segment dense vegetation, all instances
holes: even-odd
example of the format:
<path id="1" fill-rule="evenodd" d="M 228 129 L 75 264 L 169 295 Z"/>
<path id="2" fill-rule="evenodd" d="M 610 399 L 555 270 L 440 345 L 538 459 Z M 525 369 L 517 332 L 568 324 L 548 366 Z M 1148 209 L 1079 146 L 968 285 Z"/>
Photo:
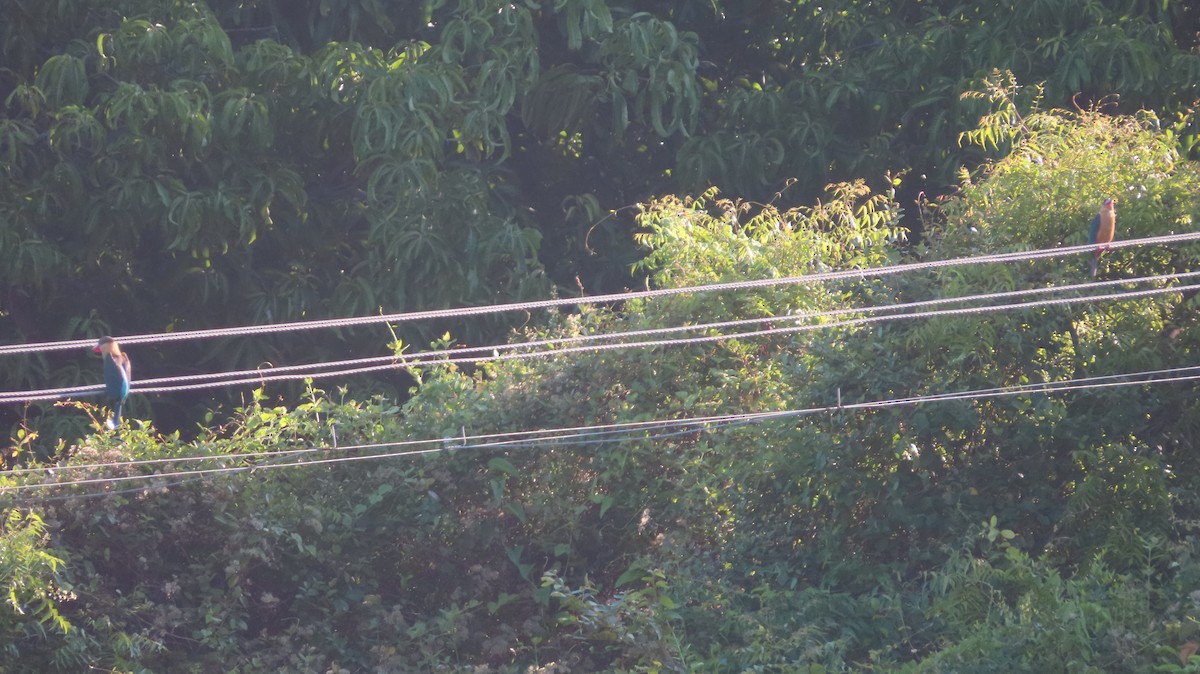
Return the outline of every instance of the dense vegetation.
<path id="1" fill-rule="evenodd" d="M 0 672 L 836 672 L 1200 672 L 1200 474 L 1194 368 L 1200 322 L 1189 278 L 1121 283 L 1122 279 L 1193 271 L 1198 244 L 1112 249 L 1095 284 L 1054 298 L 1179 286 L 1158 295 L 1052 304 L 912 319 L 870 307 L 1089 282 L 1088 254 L 664 297 L 483 321 L 411 323 L 395 329 L 138 347 L 134 376 L 321 360 L 412 345 L 567 339 L 739 319 L 756 323 L 636 338 L 709 340 L 468 365 L 413 366 L 389 382 L 316 382 L 301 393 L 271 386 L 207 415 L 174 398 L 134 399 L 127 428 L 102 433 L 87 402 L 4 411 L 13 436 L 0 477 Z M 925 1 L 518 0 L 237 0 L 0 0 L 0 342 L 22 342 L 492 303 L 640 284 L 663 289 L 1080 244 L 1103 196 L 1117 197 L 1119 240 L 1193 230 L 1200 215 L 1200 164 L 1193 161 L 1200 33 L 1197 9 L 1182 0 L 960 3 Z M 96 362 L 54 355 L 4 360 L 8 387 L 39 388 L 96 380 Z M 1128 386 L 1129 373 L 1159 371 L 1166 381 Z M 1048 392 L 1037 386 L 1063 380 L 1096 386 Z"/>
<path id="2" fill-rule="evenodd" d="M 566 293 L 612 291 L 631 283 L 633 204 L 666 194 L 697 194 L 714 184 L 739 197 L 786 206 L 814 203 L 828 183 L 863 179 L 883 190 L 885 173 L 911 169 L 898 197 L 908 208 L 920 192 L 932 198 L 954 187 L 959 166 L 974 167 L 986 153 L 956 140 L 984 109 L 960 96 L 996 69 L 1012 71 L 1022 83 L 1044 82 L 1050 106 L 1083 105 L 1118 94 L 1122 110 L 1155 109 L 1169 125 L 1199 96 L 1198 10 L 1181 0 L 959 3 L 942 0 L 796 2 L 773 0 L 425 0 L 419 3 L 366 0 L 6 0 L 0 3 L 0 218 L 0 341 L 17 342 L 142 333 L 474 304 L 544 296 L 553 284 Z M 138 355 L 140 377 L 377 353 L 387 333 L 363 330 L 347 334 L 143 348 Z M 95 372 L 82 354 L 58 354 L 6 366 L 1 380 L 12 389 L 78 384 Z M 400 335 L 423 344 L 446 330 L 473 344 L 503 333 L 494 321 L 430 325 Z M 163 427 L 191 428 L 199 416 L 190 400 L 152 400 Z M 50 437 L 76 437 L 84 430 L 34 406 L 23 421 Z M 410 382 L 386 381 L 396 395 Z M 2 425 L 21 421 L 8 410 Z"/>
<path id="3" fill-rule="evenodd" d="M 0 622 L 6 671 L 333 671 L 577 672 L 594 671 L 1186 672 L 1200 626 L 1195 385 L 1187 382 L 961 399 L 855 409 L 854 403 L 1190 366 L 1200 345 L 1192 290 L 1149 297 L 917 320 L 907 319 L 657 348 L 598 352 L 480 366 L 423 368 L 413 396 L 400 407 L 384 398 L 355 402 L 314 388 L 302 404 L 283 406 L 261 393 L 234 420 L 193 443 L 156 435 L 148 425 L 90 437 L 71 452 L 78 469 L 9 474 L 6 485 L 229 467 L 244 470 L 10 492 L 0 579 L 10 591 Z M 920 260 L 1082 242 L 1099 194 L 1119 194 L 1122 239 L 1186 229 L 1200 216 L 1200 166 L 1178 157 L 1175 140 L 1151 115 L 1119 117 L 1052 111 L 1015 116 L 1003 95 L 983 137 L 1008 139 L 1014 152 L 927 215 Z M 848 182 L 833 187 L 818 206 L 784 210 L 706 195 L 649 202 L 639 212 L 646 268 L 659 288 L 896 263 L 906 215 L 891 195 Z M 539 318 L 515 338 L 565 337 L 766 315 L 782 326 L 790 315 L 1087 280 L 1086 255 L 746 291 L 686 294 Z M 1104 256 L 1101 281 L 1189 270 L 1200 253 L 1194 245 L 1115 249 Z M 825 411 L 684 427 L 618 427 L 493 444 L 468 439 L 494 433 L 809 409 Z M 97 465 L 168 457 L 178 464 Z M 340 449 L 288 453 L 330 443 L 335 431 Z M 368 460 L 325 461 L 392 453 Z"/>

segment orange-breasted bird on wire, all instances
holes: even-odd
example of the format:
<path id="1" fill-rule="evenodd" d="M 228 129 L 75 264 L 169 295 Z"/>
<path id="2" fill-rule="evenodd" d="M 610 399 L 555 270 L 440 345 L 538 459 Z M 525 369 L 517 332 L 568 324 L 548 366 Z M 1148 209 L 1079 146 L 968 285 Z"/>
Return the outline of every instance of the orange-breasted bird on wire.
<path id="1" fill-rule="evenodd" d="M 1092 277 L 1097 276 L 1099 260 L 1103 252 L 1109 249 L 1108 245 L 1114 239 L 1115 231 L 1115 200 L 1106 197 L 1099 212 L 1093 219 L 1090 226 L 1088 243 L 1097 247 L 1093 250 L 1090 271 Z"/>

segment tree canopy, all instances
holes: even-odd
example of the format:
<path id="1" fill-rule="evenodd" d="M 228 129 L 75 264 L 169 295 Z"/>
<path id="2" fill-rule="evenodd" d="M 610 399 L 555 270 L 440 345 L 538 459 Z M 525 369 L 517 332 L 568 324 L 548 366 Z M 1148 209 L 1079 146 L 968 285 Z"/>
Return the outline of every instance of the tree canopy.
<path id="1" fill-rule="evenodd" d="M 1082 243 L 1100 195 L 1118 195 L 1120 239 L 1188 230 L 1200 214 L 1200 172 L 1152 115 L 1119 116 L 1050 110 L 990 117 L 975 138 L 1006 138 L 1013 152 L 919 215 L 860 182 L 837 184 L 815 205 L 783 209 L 707 193 L 648 201 L 638 212 L 644 268 L 658 288 L 858 268 L 862 277 L 737 291 L 680 294 L 540 317 L 513 339 L 572 337 L 757 317 L 781 327 L 817 312 L 813 329 L 490 364 L 469 370 L 447 365 L 416 368 L 417 387 L 402 406 L 381 397 L 353 403 L 314 389 L 303 404 L 280 406 L 260 391 L 232 423 L 191 443 L 140 428 L 87 438 L 49 481 L 94 483 L 6 493 L 12 514 L 3 538 L 23 561 L 0 576 L 10 586 L 44 588 L 15 596 L 0 620 L 17 671 L 111 670 L 390 671 L 832 672 L 1193 671 L 1197 619 L 1196 405 L 1193 380 L 1137 381 L 1136 373 L 1187 373 L 1199 346 L 1194 294 L 1185 278 L 1140 282 L 1136 278 L 1190 271 L 1200 251 L 1195 244 L 1121 248 L 1104 254 L 1098 289 L 1164 288 L 1164 293 L 1086 301 L 1084 289 L 1052 295 L 1072 303 L 1033 303 L 1004 310 L 845 323 L 877 308 L 1009 290 L 1046 291 L 1087 281 L 1088 255 L 930 268 L 882 277 L 864 271 L 898 261 L 907 218 L 923 216 L 927 237 L 907 254 L 931 263 L 976 254 Z M 5 474 L 5 488 L 46 481 L 43 471 Z M 174 473 L 134 460 L 177 460 Z M 235 473 L 194 473 L 197 466 L 229 468 Z"/>
<path id="2" fill-rule="evenodd" d="M 933 197 L 953 188 L 960 166 L 976 167 L 988 153 L 956 142 L 984 109 L 960 97 L 996 69 L 1012 71 L 1021 82 L 1044 82 L 1046 103 L 1065 107 L 1074 96 L 1084 108 L 1118 91 L 1123 110 L 1154 109 L 1170 124 L 1197 98 L 1196 10 L 1181 1 L 952 3 L 924 1 L 744 2 L 734 5 L 713 0 L 428 0 L 418 3 L 340 0 L 182 2 L 178 0 L 10 0 L 0 5 L 0 251 L 0 279 L 7 288 L 0 313 L 0 339 L 12 342 L 151 332 L 474 304 L 543 296 L 555 285 L 563 292 L 615 290 L 633 282 L 632 204 L 666 194 L 700 193 L 712 184 L 751 200 L 810 204 L 830 182 L 865 179 L 878 190 L 885 174 L 911 169 L 898 198 Z M 276 338 L 193 351 L 158 349 L 141 353 L 142 371 L 169 374 L 214 363 L 233 368 L 378 347 L 378 334 L 318 340 Z M 75 356 L 37 360 L 6 370 L 5 384 L 23 388 L 79 382 L 82 365 Z M 404 338 L 421 343 L 449 328 L 468 342 L 498 334 L 495 322 L 443 325 Z"/>
<path id="3" fill-rule="evenodd" d="M 549 352 L 470 365 L 414 363 L 390 378 L 289 389 L 266 385 L 239 401 L 135 396 L 119 433 L 93 433 L 88 401 L 2 411 L 12 436 L 0 482 L 0 672 L 486 672 L 1197 672 L 1200 629 L 1195 368 L 1197 243 L 1105 250 L 1095 282 L 1087 274 L 1088 253 L 966 265 L 960 257 L 1080 245 L 1103 197 L 1118 199 L 1118 240 L 1193 231 L 1200 212 L 1200 168 L 1192 106 L 1200 96 L 1200 10 L 1184 0 L 961 3 L 941 1 L 625 0 L 0 0 L 0 342 L 20 343 L 478 305 L 642 286 L 666 291 L 702 284 L 851 273 L 719 292 L 684 292 L 524 316 L 139 347 L 135 378 L 386 354 L 410 357 L 412 346 L 541 342 Z M 95 382 L 100 368 L 77 353 L 7 358 L 2 381 L 12 390 Z M 614 332 L 659 345 L 624 346 Z M 900 274 L 870 270 L 926 262 Z"/>

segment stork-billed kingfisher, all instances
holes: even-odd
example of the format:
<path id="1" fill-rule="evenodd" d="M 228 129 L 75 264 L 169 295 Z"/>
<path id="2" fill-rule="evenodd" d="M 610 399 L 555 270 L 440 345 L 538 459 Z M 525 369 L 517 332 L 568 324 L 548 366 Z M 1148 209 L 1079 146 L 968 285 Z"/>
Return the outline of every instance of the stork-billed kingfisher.
<path id="1" fill-rule="evenodd" d="M 1108 245 L 1114 239 L 1115 231 L 1115 200 L 1106 197 L 1099 212 L 1092 220 L 1089 232 L 1089 244 L 1097 246 L 1093 252 L 1090 271 L 1092 277 L 1097 276 L 1099 259 L 1104 251 L 1109 249 Z"/>
<path id="2" fill-rule="evenodd" d="M 106 427 L 111 430 L 116 428 L 120 424 L 123 405 L 129 393 L 131 377 L 131 365 L 130 360 L 112 337 L 106 336 L 100 339 L 93 350 L 102 355 L 103 365 L 103 374 L 106 396 L 112 400 L 112 415 L 106 422 Z"/>

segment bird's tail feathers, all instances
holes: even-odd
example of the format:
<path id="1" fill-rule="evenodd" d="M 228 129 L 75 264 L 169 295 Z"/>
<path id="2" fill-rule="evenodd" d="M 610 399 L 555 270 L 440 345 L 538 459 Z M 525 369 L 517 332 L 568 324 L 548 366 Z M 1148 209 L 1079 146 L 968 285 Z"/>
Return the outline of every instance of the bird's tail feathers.
<path id="1" fill-rule="evenodd" d="M 110 431 L 116 428 L 121 424 L 121 419 L 123 403 L 118 401 L 113 407 L 111 418 L 106 421 L 106 426 Z"/>

